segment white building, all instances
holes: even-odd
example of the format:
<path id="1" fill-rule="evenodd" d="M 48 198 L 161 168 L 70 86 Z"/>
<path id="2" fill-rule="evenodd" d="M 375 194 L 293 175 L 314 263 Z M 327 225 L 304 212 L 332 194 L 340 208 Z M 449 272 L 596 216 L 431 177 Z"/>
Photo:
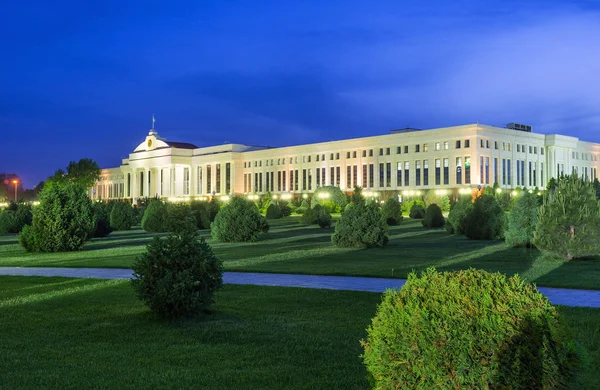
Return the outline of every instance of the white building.
<path id="1" fill-rule="evenodd" d="M 335 185 L 346 191 L 351 191 L 355 184 L 371 191 L 415 191 L 431 189 L 443 189 L 451 191 L 497 185 L 507 190 L 517 187 L 544 188 L 550 178 L 575 171 L 584 178 L 595 179 L 599 167 L 600 144 L 582 141 L 575 137 L 532 133 L 530 127 L 515 125 L 505 128 L 475 124 L 423 130 L 410 129 L 396 130 L 386 135 L 277 148 L 230 144 L 200 148 L 188 143 L 170 142 L 161 138 L 153 128 L 142 143 L 123 161 L 121 167 L 102 170 L 101 179 L 89 192 L 93 199 L 107 199 L 155 197 L 190 199 L 217 195 L 266 193 L 299 195 L 313 192 L 320 186 Z"/>

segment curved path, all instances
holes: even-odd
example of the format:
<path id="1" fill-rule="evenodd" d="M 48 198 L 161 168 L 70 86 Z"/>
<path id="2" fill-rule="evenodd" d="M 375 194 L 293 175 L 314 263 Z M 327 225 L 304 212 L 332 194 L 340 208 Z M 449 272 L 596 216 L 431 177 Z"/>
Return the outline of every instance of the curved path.
<path id="1" fill-rule="evenodd" d="M 401 279 L 394 279 L 359 277 L 287 274 L 253 273 L 239 272 L 225 272 L 223 278 L 225 284 L 238 284 L 312 288 L 374 292 L 382 292 L 390 288 L 400 288 L 406 281 Z M 132 277 L 132 270 L 128 269 L 104 268 L 58 268 L 36 267 L 0 267 L 0 275 L 41 276 L 53 276 L 110 279 L 128 279 Z M 558 305 L 600 308 L 600 291 L 539 287 L 539 291 L 549 298 L 550 302 Z"/>

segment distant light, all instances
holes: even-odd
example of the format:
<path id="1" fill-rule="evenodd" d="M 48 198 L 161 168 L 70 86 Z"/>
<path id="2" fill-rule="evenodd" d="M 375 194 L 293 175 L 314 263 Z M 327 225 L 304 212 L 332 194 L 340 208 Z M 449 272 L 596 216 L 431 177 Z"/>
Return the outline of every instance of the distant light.
<path id="1" fill-rule="evenodd" d="M 514 196 L 518 196 L 518 192 L 515 190 L 511 192 L 511 195 Z"/>
<path id="2" fill-rule="evenodd" d="M 533 194 L 533 190 L 532 190 L 527 191 L 531 194 L 532 192 Z"/>
<path id="3" fill-rule="evenodd" d="M 304 194 L 302 195 L 303 199 L 307 199 L 308 198 L 308 194 Z"/>
<path id="4" fill-rule="evenodd" d="M 272 198 L 276 200 L 278 197 L 275 193 L 272 197 Z"/>
<path id="5" fill-rule="evenodd" d="M 422 194 L 421 191 L 417 191 L 414 193 L 418 196 L 420 196 Z"/>
<path id="6" fill-rule="evenodd" d="M 16 179 L 11 182 L 14 184 L 18 184 L 18 179 L 17 181 Z"/>
<path id="7" fill-rule="evenodd" d="M 225 202 L 229 201 L 230 200 L 230 196 L 228 195 L 223 195 L 225 196 L 221 196 L 220 200 L 224 201 Z"/>
<path id="8" fill-rule="evenodd" d="M 496 193 L 502 193 L 502 189 L 501 188 L 497 188 L 496 191 Z"/>
<path id="9" fill-rule="evenodd" d="M 543 194 L 540 192 L 538 192 L 537 195 L 540 196 Z"/>
<path id="10" fill-rule="evenodd" d="M 281 197 L 281 199 L 283 199 L 287 200 L 292 198 L 292 195 L 290 194 L 282 194 Z"/>
<path id="11" fill-rule="evenodd" d="M 328 199 L 330 196 L 330 194 L 326 192 L 322 192 L 318 194 L 318 197 L 321 199 Z"/>

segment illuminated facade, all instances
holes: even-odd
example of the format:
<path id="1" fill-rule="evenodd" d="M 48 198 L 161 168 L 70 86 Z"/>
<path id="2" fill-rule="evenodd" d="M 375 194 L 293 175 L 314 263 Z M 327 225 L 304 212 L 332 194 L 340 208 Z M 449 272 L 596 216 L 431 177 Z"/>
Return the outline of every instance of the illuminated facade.
<path id="1" fill-rule="evenodd" d="M 319 186 L 334 185 L 350 192 L 356 184 L 369 191 L 389 191 L 410 192 L 432 189 L 453 192 L 498 184 L 504 191 L 517 187 L 544 188 L 550 178 L 576 171 L 580 176 L 592 180 L 598 176 L 600 144 L 586 142 L 570 136 L 538 134 L 526 131 L 475 124 L 460 126 L 423 130 L 408 129 L 393 131 L 386 135 L 277 148 L 259 147 L 237 144 L 230 144 L 200 148 L 188 143 L 170 142 L 161 138 L 153 128 L 144 141 L 123 161 L 121 167 L 102 170 L 101 179 L 89 192 L 93 199 L 133 199 L 147 197 L 161 197 L 182 199 L 233 194 L 257 194 L 266 193 L 297 195 L 314 192 Z"/>

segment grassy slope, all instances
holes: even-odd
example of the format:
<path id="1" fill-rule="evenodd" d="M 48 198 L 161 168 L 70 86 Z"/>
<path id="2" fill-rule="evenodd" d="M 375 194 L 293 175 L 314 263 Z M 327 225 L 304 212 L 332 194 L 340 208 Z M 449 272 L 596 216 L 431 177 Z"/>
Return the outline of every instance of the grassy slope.
<path id="1" fill-rule="evenodd" d="M 528 280 L 543 286 L 600 289 L 600 258 L 566 262 L 545 256 L 536 250 L 507 248 L 502 242 L 486 241 L 472 241 L 460 236 L 452 236 L 441 230 L 425 230 L 418 221 L 407 220 L 401 226 L 390 228 L 390 244 L 384 249 L 359 250 L 337 248 L 330 243 L 331 229 L 320 229 L 315 226 L 299 226 L 297 216 L 272 222 L 271 232 L 262 240 L 255 243 L 226 244 L 216 243 L 204 232 L 218 257 L 223 259 L 227 271 L 240 271 L 371 276 L 378 277 L 404 277 L 413 270 L 421 270 L 433 265 L 444 271 L 472 267 L 511 274 L 518 273 Z M 152 236 L 138 229 L 126 232 L 116 232 L 107 238 L 94 240 L 86 245 L 83 251 L 71 253 L 47 254 L 28 254 L 18 246 L 15 236 L 0 236 L 0 266 L 129 267 Z"/>
<path id="2" fill-rule="evenodd" d="M 0 373 L 0 388 L 20 389 L 47 388 L 107 388 L 154 388 L 165 387 L 226 389 L 235 388 L 338 388 L 342 389 L 367 388 L 366 374 L 359 357 L 361 350 L 359 343 L 380 299 L 379 294 L 305 289 L 229 285 L 219 292 L 213 314 L 204 318 L 170 324 L 153 320 L 145 309 L 136 299 L 127 281 L 25 277 L 0 277 Z M 572 389 L 600 389 L 600 377 L 594 369 L 600 362 L 600 310 L 559 307 L 560 312 L 573 327 L 579 340 L 588 349 L 590 364 L 574 379 Z"/>

